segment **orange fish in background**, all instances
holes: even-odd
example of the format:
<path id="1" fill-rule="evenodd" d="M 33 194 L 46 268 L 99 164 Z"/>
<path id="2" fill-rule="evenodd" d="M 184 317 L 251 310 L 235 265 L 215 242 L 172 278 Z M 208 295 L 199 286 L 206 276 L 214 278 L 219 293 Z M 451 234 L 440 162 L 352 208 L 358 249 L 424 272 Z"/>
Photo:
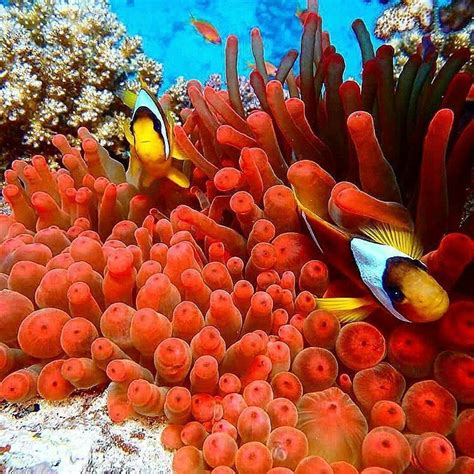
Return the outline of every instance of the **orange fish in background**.
<path id="1" fill-rule="evenodd" d="M 214 44 L 221 44 L 222 40 L 219 33 L 215 27 L 209 22 L 202 20 L 197 19 L 191 14 L 190 22 L 195 28 L 200 35 L 207 41 Z"/>
<path id="2" fill-rule="evenodd" d="M 271 63 L 267 61 L 265 61 L 265 66 L 267 74 L 271 76 L 275 76 L 277 72 L 277 67 Z M 248 62 L 247 65 L 248 68 L 252 70 L 256 70 L 257 69 L 255 64 L 253 63 Z"/>
<path id="3" fill-rule="evenodd" d="M 297 5 L 296 9 L 295 16 L 298 17 L 302 25 L 304 25 L 305 22 L 307 17 L 311 11 L 308 9 L 301 9 L 299 5 Z"/>

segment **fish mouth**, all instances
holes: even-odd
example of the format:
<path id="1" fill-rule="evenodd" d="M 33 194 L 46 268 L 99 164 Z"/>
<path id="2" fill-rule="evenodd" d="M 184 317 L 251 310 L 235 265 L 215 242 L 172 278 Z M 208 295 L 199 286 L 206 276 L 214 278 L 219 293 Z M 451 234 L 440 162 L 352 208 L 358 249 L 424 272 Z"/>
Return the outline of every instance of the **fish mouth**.
<path id="1" fill-rule="evenodd" d="M 141 140 L 143 141 L 138 142 L 142 144 L 143 143 L 149 143 L 152 141 L 148 140 Z"/>
<path id="2" fill-rule="evenodd" d="M 446 312 L 449 306 L 449 297 L 447 293 L 443 290 L 443 291 L 438 297 L 435 302 L 433 306 L 433 308 L 435 308 L 436 313 L 439 314 L 439 318 L 441 318 Z"/>

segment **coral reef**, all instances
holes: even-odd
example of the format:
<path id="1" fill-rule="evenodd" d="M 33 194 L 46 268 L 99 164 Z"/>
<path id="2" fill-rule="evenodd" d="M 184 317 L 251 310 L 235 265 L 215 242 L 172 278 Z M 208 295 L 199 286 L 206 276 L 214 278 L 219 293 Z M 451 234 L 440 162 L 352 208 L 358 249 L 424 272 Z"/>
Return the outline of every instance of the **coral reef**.
<path id="1" fill-rule="evenodd" d="M 375 33 L 378 37 L 386 39 L 390 37 L 395 33 L 411 30 L 418 26 L 424 30 L 428 29 L 431 25 L 433 21 L 433 2 L 430 0 L 402 0 L 400 3 L 385 10 L 381 16 L 377 21 Z"/>
<path id="2" fill-rule="evenodd" d="M 126 181 L 125 170 L 84 126 L 78 129 L 81 149 L 72 147 L 63 134 L 51 140 L 61 153 L 64 168 L 51 171 L 42 155 L 34 156 L 31 164 L 16 160 L 5 174 L 4 196 L 14 210 L 12 216 L 0 216 L 0 396 L 14 404 L 38 397 L 62 401 L 76 390 L 107 387 L 107 412 L 116 424 L 132 418 L 165 416 L 169 424 L 160 438 L 166 447 L 176 450 L 172 467 L 175 473 L 222 472 L 364 472 L 449 472 L 455 465 L 468 467 L 473 446 L 467 434 L 472 425 L 473 377 L 472 293 L 467 289 L 474 251 L 470 219 L 459 225 L 472 153 L 473 122 L 457 126 L 473 78 L 459 71 L 469 59 L 469 49 L 457 50 L 436 76 L 431 57 L 414 54 L 395 83 L 393 73 L 393 49 L 385 44 L 374 53 L 366 28 L 359 19 L 353 25 L 363 55 L 363 82 L 343 81 L 344 61 L 322 29 L 315 2 L 309 1 L 300 50 L 285 54 L 272 81 L 267 76 L 260 31 L 251 31 L 256 68 L 249 80 L 260 107 L 248 114 L 243 104 L 237 68 L 238 40 L 230 35 L 226 45 L 226 90 L 203 86 L 195 80 L 186 84 L 190 105 L 180 111 L 181 125 L 174 126 L 174 139 L 189 160 L 180 165 L 192 184 L 185 190 L 165 179 L 144 195 Z M 404 265 L 394 273 L 386 289 L 400 313 L 370 293 L 353 267 L 354 255 L 348 252 L 347 236 L 363 235 L 378 253 L 399 248 L 395 261 Z M 423 310 L 416 312 L 408 297 L 414 293 Z M 162 108 L 168 108 L 173 96 L 160 97 Z M 300 66 L 298 78 L 291 71 L 298 55 Z M 379 246 L 377 228 L 390 243 Z M 337 238 L 328 238 L 320 229 L 330 229 Z M 408 288 L 396 283 L 408 275 Z"/>
<path id="3" fill-rule="evenodd" d="M 440 22 L 442 25 L 442 29 L 444 33 L 449 33 L 453 31 L 458 31 L 464 28 L 471 22 L 474 15 L 474 5 L 469 0 L 452 0 L 452 2 L 448 5 L 439 9 Z"/>
<path id="4" fill-rule="evenodd" d="M 472 19 L 473 9 L 472 2 L 461 0 L 454 0 L 448 5 L 444 7 L 438 7 L 434 1 L 428 0 L 403 0 L 396 5 L 387 9 L 376 22 L 375 35 L 381 39 L 388 40 L 395 50 L 395 74 L 398 76 L 411 55 L 417 52 L 420 47 L 422 39 L 426 41 L 425 48 L 426 54 L 430 54 L 431 44 L 437 49 L 438 58 L 433 58 L 439 70 L 451 54 L 457 49 L 465 47 L 470 47 L 473 53 L 473 27 Z M 471 58 L 466 67 L 472 74 L 474 65 Z"/>
<path id="5" fill-rule="evenodd" d="M 254 110 L 258 110 L 260 108 L 260 104 L 250 83 L 248 78 L 242 75 L 238 77 L 239 91 L 244 109 L 245 113 L 249 114 L 248 113 Z M 221 91 L 223 86 L 225 82 L 220 74 L 212 74 L 204 84 L 205 88 L 206 86 L 210 87 L 216 91 Z"/>
<path id="6" fill-rule="evenodd" d="M 117 94 L 120 87 L 139 87 L 133 76 L 139 74 L 156 91 L 161 82 L 162 66 L 142 53 L 140 38 L 127 36 L 124 27 L 110 10 L 108 0 L 92 1 L 49 1 L 13 0 L 6 6 L 0 6 L 0 138 L 0 154 L 3 165 L 19 157 L 29 157 L 40 149 L 53 151 L 49 144 L 54 133 L 62 133 L 74 142 L 74 131 L 81 125 L 90 127 L 98 140 L 116 154 L 124 151 L 122 143 L 123 135 L 122 129 L 126 111 L 121 106 L 121 101 Z"/>

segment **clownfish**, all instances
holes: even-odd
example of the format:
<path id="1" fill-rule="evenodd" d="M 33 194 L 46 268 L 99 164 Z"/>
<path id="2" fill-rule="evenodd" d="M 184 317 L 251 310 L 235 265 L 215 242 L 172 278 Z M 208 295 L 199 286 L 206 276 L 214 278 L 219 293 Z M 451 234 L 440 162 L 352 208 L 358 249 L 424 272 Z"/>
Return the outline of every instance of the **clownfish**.
<path id="1" fill-rule="evenodd" d="M 360 229 L 362 235 L 353 235 L 324 220 L 299 201 L 295 193 L 296 199 L 304 220 L 313 239 L 332 265 L 367 294 L 357 298 L 317 298 L 318 308 L 334 312 L 342 322 L 357 321 L 362 320 L 381 307 L 401 321 L 419 323 L 436 321 L 444 315 L 449 306 L 449 298 L 447 293 L 427 271 L 426 267 L 421 261 L 423 250 L 414 233 L 385 224 L 378 224 Z"/>
<path id="2" fill-rule="evenodd" d="M 211 43 L 220 45 L 222 42 L 220 35 L 217 30 L 210 22 L 202 20 L 197 19 L 191 14 L 190 22 L 195 28 L 200 35 L 207 41 Z"/>
<path id="3" fill-rule="evenodd" d="M 147 188 L 156 180 L 167 178 L 179 186 L 185 188 L 189 187 L 190 183 L 188 178 L 180 171 L 174 167 L 172 159 L 187 160 L 175 143 L 173 131 L 174 123 L 171 114 L 166 114 L 158 101 L 142 80 L 141 88 L 138 94 L 128 91 L 122 92 L 121 96 L 124 103 L 133 110 L 131 118 L 124 125 L 125 136 L 131 148 L 131 155 L 127 175 L 127 181 L 139 189 Z"/>

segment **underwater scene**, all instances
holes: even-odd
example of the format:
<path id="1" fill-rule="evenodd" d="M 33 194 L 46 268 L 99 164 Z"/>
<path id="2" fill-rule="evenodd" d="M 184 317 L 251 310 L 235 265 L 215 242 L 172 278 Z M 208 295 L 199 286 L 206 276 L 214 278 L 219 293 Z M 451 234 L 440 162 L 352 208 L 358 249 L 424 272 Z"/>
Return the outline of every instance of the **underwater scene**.
<path id="1" fill-rule="evenodd" d="M 474 474 L 474 29 L 472 0 L 182 0 L 178 3 L 161 0 L 0 0 L 0 473 L 351 474 Z"/>

